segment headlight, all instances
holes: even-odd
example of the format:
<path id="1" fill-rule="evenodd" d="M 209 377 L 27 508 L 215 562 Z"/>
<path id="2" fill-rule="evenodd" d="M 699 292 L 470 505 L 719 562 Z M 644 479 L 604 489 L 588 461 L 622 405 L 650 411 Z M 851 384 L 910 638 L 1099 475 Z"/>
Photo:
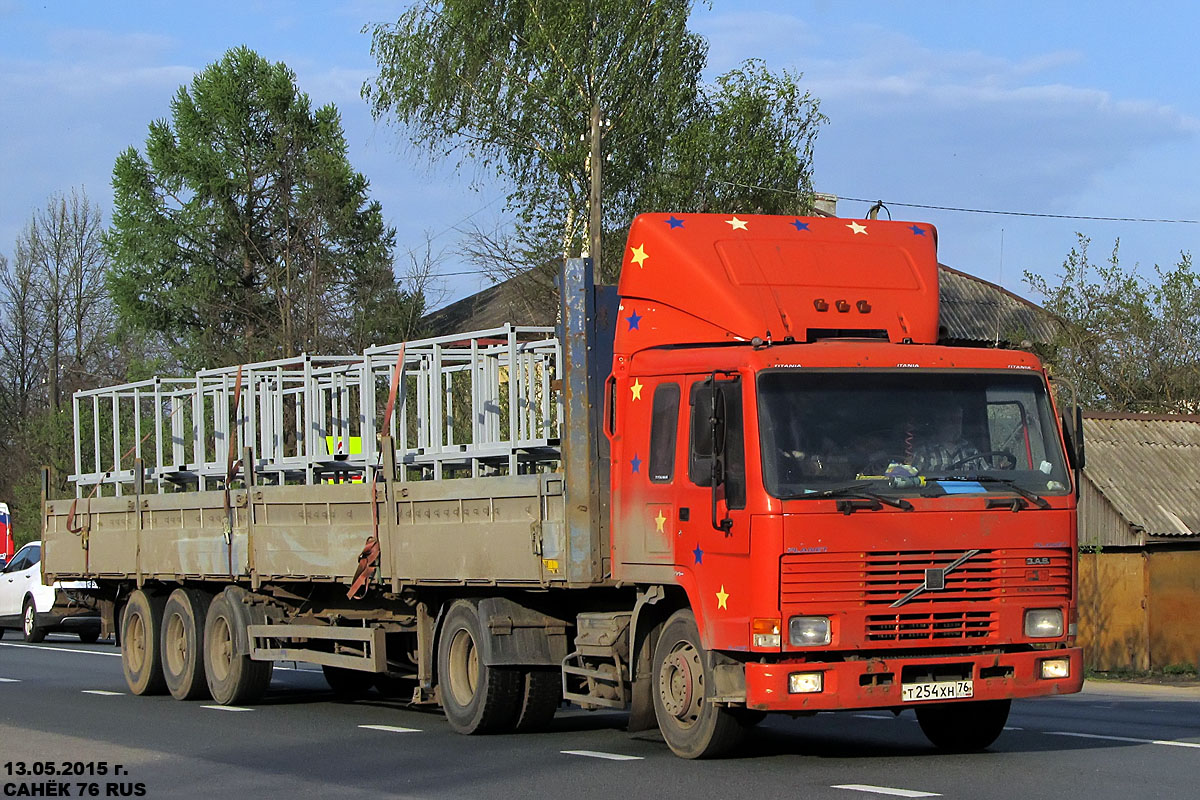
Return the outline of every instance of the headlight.
<path id="1" fill-rule="evenodd" d="M 1042 679 L 1064 679 L 1070 677 L 1070 661 L 1066 658 L 1059 659 L 1048 659 L 1040 661 L 1040 675 Z"/>
<path id="2" fill-rule="evenodd" d="M 825 645 L 830 643 L 831 639 L 830 621 L 828 617 L 820 616 L 796 616 L 789 619 L 789 641 L 791 645 L 803 647 Z"/>
<path id="3" fill-rule="evenodd" d="M 820 671 L 811 673 L 789 673 L 788 688 L 789 693 L 818 693 L 823 691 L 823 675 Z"/>
<path id="4" fill-rule="evenodd" d="M 1063 619 L 1063 613 L 1061 609 L 1056 608 L 1052 609 L 1030 609 L 1025 612 L 1024 631 L 1026 636 L 1032 638 L 1052 638 L 1062 636 L 1064 628 Z"/>

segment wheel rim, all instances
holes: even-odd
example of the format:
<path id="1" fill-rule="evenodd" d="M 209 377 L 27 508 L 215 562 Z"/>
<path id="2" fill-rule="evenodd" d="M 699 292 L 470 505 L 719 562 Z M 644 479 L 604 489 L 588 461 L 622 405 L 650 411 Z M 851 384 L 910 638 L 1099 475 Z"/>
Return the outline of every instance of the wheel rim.
<path id="1" fill-rule="evenodd" d="M 233 655 L 233 639 L 228 620 L 223 617 L 219 617 L 214 620 L 212 634 L 207 645 L 208 651 L 211 655 L 211 665 L 214 676 L 218 681 L 224 681 L 230 672 Z"/>
<path id="2" fill-rule="evenodd" d="M 453 635 L 449 649 L 449 676 L 450 692 L 457 705 L 464 707 L 469 705 L 475 695 L 477 686 L 479 665 L 478 651 L 471 633 L 465 629 L 459 629 Z"/>
<path id="3" fill-rule="evenodd" d="M 24 622 L 24 632 L 26 636 L 31 636 L 34 630 L 35 612 L 32 605 L 27 605 L 25 609 Z"/>
<path id="4" fill-rule="evenodd" d="M 171 674 L 178 675 L 184 671 L 188 658 L 188 643 L 183 620 L 179 614 L 172 614 L 168 619 L 165 632 L 164 655 L 168 670 Z"/>
<path id="5" fill-rule="evenodd" d="M 665 659 L 659 673 L 658 690 L 664 710 L 681 727 L 688 728 L 696 724 L 701 714 L 704 695 L 703 686 L 703 667 L 699 652 L 689 641 L 679 641 Z"/>
<path id="6" fill-rule="evenodd" d="M 146 661 L 146 655 L 147 638 L 145 626 L 145 621 L 140 613 L 135 612 L 129 616 L 123 649 L 127 656 L 129 666 L 132 672 L 137 673 L 141 671 Z"/>

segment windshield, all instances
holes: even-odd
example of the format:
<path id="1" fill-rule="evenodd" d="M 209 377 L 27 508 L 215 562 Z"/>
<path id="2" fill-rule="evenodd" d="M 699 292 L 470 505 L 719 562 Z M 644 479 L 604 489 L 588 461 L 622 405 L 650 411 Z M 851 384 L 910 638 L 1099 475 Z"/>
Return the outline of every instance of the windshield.
<path id="1" fill-rule="evenodd" d="M 1021 490 L 1038 495 L 1066 493 L 1069 482 L 1045 385 L 1039 374 L 1015 372 L 870 372 L 773 370 L 762 373 L 757 380 L 764 481 L 768 492 L 778 498 L 790 498 L 859 487 L 875 493 L 944 494 Z"/>

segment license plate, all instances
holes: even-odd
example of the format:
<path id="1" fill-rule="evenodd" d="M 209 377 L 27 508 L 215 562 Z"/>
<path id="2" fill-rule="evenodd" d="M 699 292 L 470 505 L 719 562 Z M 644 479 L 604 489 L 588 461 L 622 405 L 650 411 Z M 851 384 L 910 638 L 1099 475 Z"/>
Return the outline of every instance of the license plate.
<path id="1" fill-rule="evenodd" d="M 973 683 L 968 680 L 957 680 L 953 681 L 926 682 L 906 684 L 902 684 L 902 701 L 907 702 L 934 700 L 943 700 L 969 698 L 973 696 Z"/>

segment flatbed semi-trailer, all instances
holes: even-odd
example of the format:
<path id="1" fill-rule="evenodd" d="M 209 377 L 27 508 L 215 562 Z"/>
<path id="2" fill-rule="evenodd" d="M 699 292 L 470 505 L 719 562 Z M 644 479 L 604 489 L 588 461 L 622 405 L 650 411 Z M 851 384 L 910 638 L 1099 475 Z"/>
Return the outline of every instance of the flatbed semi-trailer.
<path id="1" fill-rule="evenodd" d="M 913 707 L 932 742 L 948 749 L 984 748 L 1001 733 L 1011 698 L 1078 691 L 1083 674 L 1075 636 L 1075 477 L 1083 456 L 1077 421 L 1058 414 L 1042 365 L 1028 352 L 938 345 L 936 231 L 920 223 L 654 213 L 634 220 L 619 288 L 593 286 L 588 261 L 566 262 L 557 329 L 501 328 L 369 349 L 359 356 L 287 359 L 81 392 L 75 396 L 76 498 L 46 500 L 44 534 L 46 579 L 94 579 L 108 628 L 118 633 L 130 690 L 248 704 L 262 694 L 278 659 L 321 663 L 333 690 L 352 697 L 375 687 L 443 707 L 451 726 L 465 734 L 545 726 L 564 698 L 586 707 L 630 709 L 630 729 L 658 726 L 674 752 L 691 758 L 725 753 L 763 713 Z M 960 457 L 933 459 L 927 441 L 940 435 Z"/>

